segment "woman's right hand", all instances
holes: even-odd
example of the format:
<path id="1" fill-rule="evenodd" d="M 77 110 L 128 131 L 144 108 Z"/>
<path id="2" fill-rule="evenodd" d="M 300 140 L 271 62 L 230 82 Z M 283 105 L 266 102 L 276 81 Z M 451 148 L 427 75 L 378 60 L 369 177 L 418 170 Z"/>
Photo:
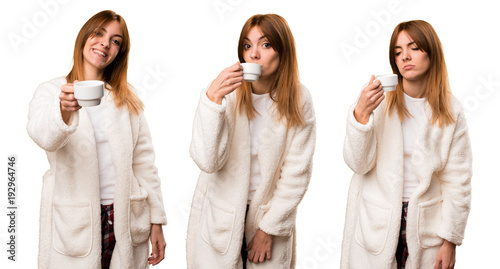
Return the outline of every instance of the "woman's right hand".
<path id="1" fill-rule="evenodd" d="M 379 105 L 383 101 L 385 97 L 381 84 L 379 80 L 374 81 L 376 76 L 372 75 L 369 83 L 363 90 L 360 96 L 356 106 L 354 110 L 354 116 L 357 121 L 362 124 L 367 124 L 369 120 L 370 115 Z"/>
<path id="2" fill-rule="evenodd" d="M 74 83 L 78 82 L 76 80 L 72 83 L 68 83 L 61 86 L 61 92 L 59 96 L 60 102 L 60 107 L 61 113 L 63 120 L 67 125 L 72 113 L 81 109 L 81 107 L 78 103 L 74 96 Z"/>
<path id="3" fill-rule="evenodd" d="M 212 83 L 207 91 L 207 96 L 211 101 L 216 103 L 220 105 L 224 96 L 234 91 L 234 90 L 242 85 L 243 77 L 243 69 L 239 62 L 238 62 L 223 70 Z"/>

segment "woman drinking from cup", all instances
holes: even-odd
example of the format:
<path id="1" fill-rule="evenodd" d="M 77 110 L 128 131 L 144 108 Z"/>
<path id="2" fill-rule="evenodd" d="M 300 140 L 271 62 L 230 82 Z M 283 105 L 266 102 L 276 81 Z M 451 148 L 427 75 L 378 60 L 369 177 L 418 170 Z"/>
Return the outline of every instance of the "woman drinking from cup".
<path id="1" fill-rule="evenodd" d="M 164 257 L 165 242 L 162 229 L 166 222 L 159 179 L 154 162 L 154 152 L 150 134 L 143 112 L 143 105 L 127 81 L 127 72 L 130 43 L 127 27 L 123 18 L 112 11 L 107 10 L 98 13 L 88 20 L 81 29 L 76 40 L 74 54 L 74 65 L 68 75 L 40 84 L 29 106 L 28 133 L 37 144 L 46 151 L 51 168 L 44 176 L 41 205 L 39 256 L 39 268 L 146 268 L 150 264 L 158 264 Z M 93 107 L 81 107 L 74 93 L 74 82 L 88 80 L 103 81 L 105 88 L 101 104 Z M 152 252 L 149 258 L 148 238 L 152 245 Z"/>
<path id="2" fill-rule="evenodd" d="M 451 93 L 441 43 L 432 26 L 425 21 L 417 20 L 400 23 L 395 29 L 390 40 L 389 57 L 392 70 L 398 77 L 398 84 L 395 91 L 385 93 L 381 84 L 372 76 L 369 83 L 363 90 L 356 104 L 351 107 L 348 114 L 347 131 L 344 146 L 344 159 L 354 173 L 350 186 L 342 249 L 341 268 L 453 268 L 455 261 L 455 248 L 462 243 L 470 206 L 471 194 L 472 156 L 468 131 L 462 107 L 458 101 Z"/>
<path id="3" fill-rule="evenodd" d="M 312 171 L 312 161 L 315 144 L 315 117 L 311 97 L 308 91 L 299 81 L 294 39 L 286 21 L 277 14 L 253 15 L 243 26 L 238 45 L 238 56 L 241 63 L 255 63 L 262 66 L 260 79 L 253 82 L 243 81 L 243 67 L 237 63 L 223 70 L 207 89 L 202 91 L 194 121 L 190 155 L 201 170 L 192 204 L 188 229 L 187 250 L 188 268 L 294 268 L 295 221 L 298 205 L 306 192 Z"/>

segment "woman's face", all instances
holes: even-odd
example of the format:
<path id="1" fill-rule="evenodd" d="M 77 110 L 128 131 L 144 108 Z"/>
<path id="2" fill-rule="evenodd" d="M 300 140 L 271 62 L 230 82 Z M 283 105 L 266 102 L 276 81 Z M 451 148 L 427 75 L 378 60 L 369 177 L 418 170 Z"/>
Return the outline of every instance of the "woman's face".
<path id="1" fill-rule="evenodd" d="M 267 79 L 271 78 L 275 75 L 277 70 L 279 66 L 279 56 L 277 52 L 273 49 L 272 44 L 270 44 L 267 38 L 261 31 L 260 27 L 254 26 L 250 30 L 245 38 L 243 53 L 243 57 L 246 63 L 256 63 L 262 65 L 262 72 L 261 79 Z"/>
<path id="2" fill-rule="evenodd" d="M 399 33 L 395 46 L 395 52 L 396 65 L 404 80 L 411 81 L 416 81 L 426 79 L 426 75 L 430 67 L 430 60 L 427 53 L 420 49 L 414 41 L 409 37 L 405 31 Z"/>
<path id="3" fill-rule="evenodd" d="M 83 49 L 84 66 L 87 71 L 89 68 L 94 69 L 98 72 L 102 72 L 105 68 L 114 61 L 120 49 L 123 37 L 120 25 L 118 21 L 113 21 L 100 29 L 98 29 L 95 35 L 88 38 Z"/>

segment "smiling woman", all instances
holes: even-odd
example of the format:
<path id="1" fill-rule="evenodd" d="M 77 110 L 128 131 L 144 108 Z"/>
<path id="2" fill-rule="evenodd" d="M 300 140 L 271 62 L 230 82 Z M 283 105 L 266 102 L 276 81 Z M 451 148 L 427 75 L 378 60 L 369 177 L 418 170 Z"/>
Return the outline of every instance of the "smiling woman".
<path id="1" fill-rule="evenodd" d="M 106 66 L 113 62 L 121 47 L 123 36 L 120 23 L 117 21 L 112 21 L 100 29 L 97 29 L 94 35 L 89 38 L 84 47 L 83 51 L 83 55 L 86 66 L 92 66 L 91 70 L 85 70 L 88 72 L 93 70 L 98 71 L 103 71 Z M 95 74 L 94 77 L 97 78 L 102 77 L 102 74 Z"/>
<path id="2" fill-rule="evenodd" d="M 51 167 L 44 177 L 41 206 L 40 229 L 39 268 L 128 268 L 147 268 L 149 264 L 158 264 L 164 257 L 165 243 L 162 228 L 166 221 L 159 179 L 154 162 L 154 151 L 147 123 L 142 111 L 142 103 L 127 82 L 128 57 L 130 44 L 126 23 L 122 17 L 110 10 L 100 12 L 88 20 L 79 32 L 75 43 L 73 68 L 68 75 L 40 84 L 29 106 L 27 130 L 32 139 L 46 152 Z M 75 99 L 74 85 L 77 80 L 97 80 L 99 85 L 105 85 L 104 96 L 99 105 L 82 107 L 85 103 Z M 152 251 L 150 258 L 148 240 L 151 239 Z M 84 91 L 91 88 L 78 89 Z"/>

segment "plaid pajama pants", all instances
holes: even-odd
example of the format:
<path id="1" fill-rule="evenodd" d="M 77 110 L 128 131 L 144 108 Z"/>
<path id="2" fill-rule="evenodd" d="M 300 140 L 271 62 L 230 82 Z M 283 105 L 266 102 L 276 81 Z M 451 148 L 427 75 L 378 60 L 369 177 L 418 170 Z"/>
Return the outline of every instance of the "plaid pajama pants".
<path id="1" fill-rule="evenodd" d="M 396 252 L 397 269 L 404 269 L 408 256 L 408 251 L 406 237 L 406 223 L 408 207 L 408 202 L 403 202 L 402 209 L 400 232 L 398 244 Z"/>
<path id="2" fill-rule="evenodd" d="M 114 234 L 114 213 L 113 204 L 109 205 L 101 205 L 101 222 L 102 240 L 102 244 L 101 261 L 102 269 L 109 269 L 111 259 L 114 248 L 116 242 Z"/>

